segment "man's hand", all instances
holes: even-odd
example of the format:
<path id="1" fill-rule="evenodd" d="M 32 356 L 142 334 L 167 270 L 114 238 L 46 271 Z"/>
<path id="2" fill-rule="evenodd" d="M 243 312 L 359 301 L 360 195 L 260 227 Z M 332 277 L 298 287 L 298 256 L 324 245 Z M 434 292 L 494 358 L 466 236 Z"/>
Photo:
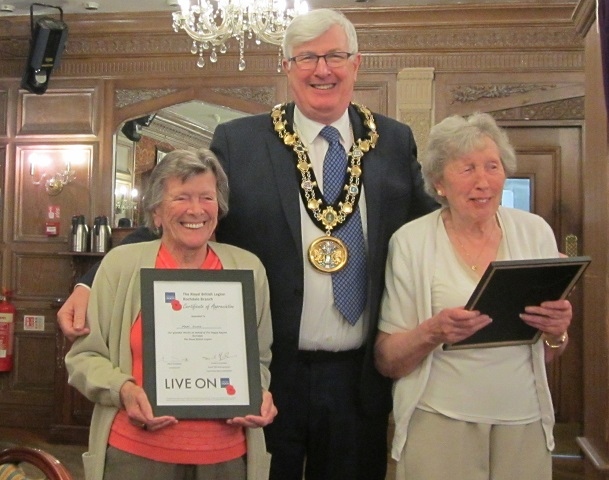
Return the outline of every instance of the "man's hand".
<path id="1" fill-rule="evenodd" d="M 82 285 L 78 285 L 57 313 L 57 318 L 58 324 L 63 333 L 70 341 L 74 341 L 77 337 L 88 334 L 90 330 L 86 325 L 86 313 L 90 292 L 88 288 Z"/>

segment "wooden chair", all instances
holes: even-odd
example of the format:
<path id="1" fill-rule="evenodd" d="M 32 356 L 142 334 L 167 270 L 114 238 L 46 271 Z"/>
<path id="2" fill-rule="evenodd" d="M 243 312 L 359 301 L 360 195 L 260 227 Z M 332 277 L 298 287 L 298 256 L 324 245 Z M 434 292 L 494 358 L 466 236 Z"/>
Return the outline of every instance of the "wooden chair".
<path id="1" fill-rule="evenodd" d="M 32 477 L 28 477 L 21 465 L 29 464 L 38 469 L 49 480 L 74 480 L 72 476 L 67 469 L 57 458 L 45 451 L 35 448 L 20 446 L 10 447 L 0 451 L 0 480 L 28 480 Z"/>

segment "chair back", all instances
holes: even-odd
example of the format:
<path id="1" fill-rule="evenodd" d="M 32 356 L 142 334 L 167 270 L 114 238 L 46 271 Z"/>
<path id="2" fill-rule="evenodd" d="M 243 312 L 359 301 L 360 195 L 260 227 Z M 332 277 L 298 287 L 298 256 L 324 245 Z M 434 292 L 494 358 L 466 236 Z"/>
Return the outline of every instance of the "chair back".
<path id="1" fill-rule="evenodd" d="M 49 453 L 37 448 L 21 446 L 10 447 L 0 451 L 0 480 L 28 480 L 26 473 L 21 467 L 22 464 L 29 464 L 35 467 L 43 473 L 48 480 L 74 480 L 72 476 L 65 466 L 55 457 Z"/>

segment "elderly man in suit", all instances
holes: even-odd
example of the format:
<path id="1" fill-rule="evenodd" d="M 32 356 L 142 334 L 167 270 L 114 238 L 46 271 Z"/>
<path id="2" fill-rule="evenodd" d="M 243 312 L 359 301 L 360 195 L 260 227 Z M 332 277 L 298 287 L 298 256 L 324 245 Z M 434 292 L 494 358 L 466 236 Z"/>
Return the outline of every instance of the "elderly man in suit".
<path id="1" fill-rule="evenodd" d="M 274 338 L 270 388 L 279 412 L 273 424 L 265 430 L 269 450 L 272 454 L 271 480 L 317 480 L 342 479 L 383 480 L 386 474 L 388 417 L 391 407 L 390 380 L 380 375 L 373 366 L 373 351 L 389 236 L 401 225 L 434 209 L 436 203 L 424 193 L 414 138 L 409 127 L 392 119 L 370 112 L 366 107 L 352 103 L 355 82 L 361 61 L 354 25 L 341 13 L 324 8 L 294 18 L 285 35 L 283 67 L 295 102 L 276 106 L 272 112 L 231 121 L 216 128 L 211 146 L 228 174 L 230 188 L 229 213 L 217 228 L 217 239 L 252 251 L 263 261 L 269 281 Z M 72 321 L 75 307 L 71 297 L 58 316 L 65 334 L 86 333 L 82 316 Z M 330 183 L 336 192 L 330 197 Z"/>

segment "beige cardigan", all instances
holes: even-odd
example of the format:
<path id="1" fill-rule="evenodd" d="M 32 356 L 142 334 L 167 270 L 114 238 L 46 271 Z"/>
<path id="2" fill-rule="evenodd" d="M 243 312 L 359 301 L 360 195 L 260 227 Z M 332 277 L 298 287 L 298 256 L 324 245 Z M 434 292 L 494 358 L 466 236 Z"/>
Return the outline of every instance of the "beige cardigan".
<path id="1" fill-rule="evenodd" d="M 121 405 L 119 393 L 123 383 L 132 379 L 132 358 L 130 348 L 130 330 L 141 309 L 140 286 L 140 268 L 154 268 L 161 241 L 148 242 L 120 246 L 113 249 L 104 257 L 93 283 L 87 313 L 87 320 L 91 333 L 75 341 L 65 359 L 69 377 L 68 382 L 95 404 L 91 424 L 89 439 L 89 451 L 82 455 L 86 480 L 102 480 L 103 476 L 107 442 L 114 417 Z M 254 276 L 262 389 L 269 389 L 270 373 L 268 369 L 271 359 L 272 330 L 270 313 L 268 283 L 263 265 L 255 255 L 242 249 L 225 244 L 210 242 L 209 245 L 219 257 L 224 269 L 236 269 L 253 270 Z M 262 428 L 248 429 L 246 430 L 247 448 L 247 480 L 267 480 L 270 467 L 270 456 L 267 452 Z"/>

